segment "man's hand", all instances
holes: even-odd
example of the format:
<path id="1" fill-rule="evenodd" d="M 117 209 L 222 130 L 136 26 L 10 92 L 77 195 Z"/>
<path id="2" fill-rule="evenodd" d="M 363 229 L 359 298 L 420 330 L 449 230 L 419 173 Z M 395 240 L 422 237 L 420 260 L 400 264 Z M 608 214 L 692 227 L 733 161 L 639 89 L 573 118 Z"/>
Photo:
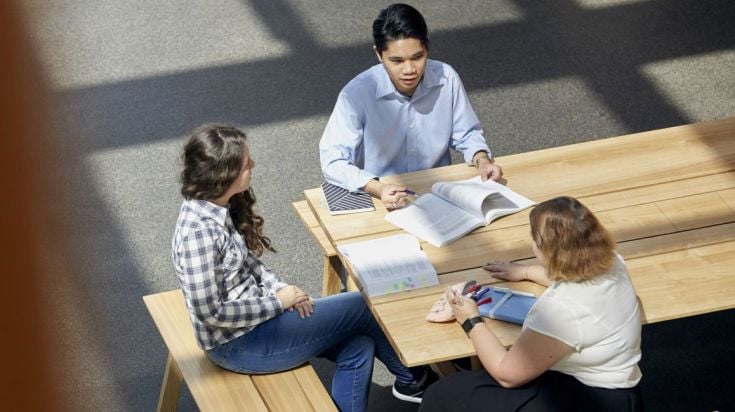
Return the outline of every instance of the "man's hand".
<path id="1" fill-rule="evenodd" d="M 480 157 L 474 162 L 477 167 L 479 176 L 481 177 L 482 181 L 490 180 L 497 181 L 502 178 L 503 174 L 502 169 L 499 165 L 496 164 L 485 155 L 485 156 Z"/>
<path id="2" fill-rule="evenodd" d="M 373 196 L 381 199 L 387 209 L 390 210 L 400 208 L 408 204 L 408 197 L 409 195 L 405 186 L 401 186 L 385 184 L 375 180 L 371 180 L 364 188 L 364 190 Z"/>

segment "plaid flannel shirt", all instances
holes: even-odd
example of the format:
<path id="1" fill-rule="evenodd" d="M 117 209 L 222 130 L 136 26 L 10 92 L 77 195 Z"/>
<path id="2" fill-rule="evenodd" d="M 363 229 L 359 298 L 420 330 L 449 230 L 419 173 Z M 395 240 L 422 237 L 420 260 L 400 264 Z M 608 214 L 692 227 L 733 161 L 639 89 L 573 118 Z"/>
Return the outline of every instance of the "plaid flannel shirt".
<path id="1" fill-rule="evenodd" d="M 179 282 L 182 289 L 198 343 L 202 349 L 209 350 L 245 334 L 261 323 L 282 313 L 284 308 L 274 293 L 288 285 L 281 281 L 255 256 L 249 251 L 242 237 L 233 224 L 228 209 L 203 200 L 183 200 L 172 242 L 172 258 Z"/>

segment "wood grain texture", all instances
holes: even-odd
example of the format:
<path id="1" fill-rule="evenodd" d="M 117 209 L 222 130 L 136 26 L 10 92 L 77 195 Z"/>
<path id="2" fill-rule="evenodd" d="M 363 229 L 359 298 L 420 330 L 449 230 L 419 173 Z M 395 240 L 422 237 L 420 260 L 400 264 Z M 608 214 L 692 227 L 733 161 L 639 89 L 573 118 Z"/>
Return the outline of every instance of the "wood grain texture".
<path id="1" fill-rule="evenodd" d="M 315 239 L 326 257 L 337 256 L 337 252 L 333 245 L 320 225 L 317 219 L 311 210 L 306 200 L 293 202 L 292 205 L 297 215 L 308 229 L 310 233 Z"/>
<path id="2" fill-rule="evenodd" d="M 735 195 L 735 118 L 719 120 L 593 141 L 498 158 L 512 189 L 538 202 L 562 195 L 576 196 L 593 211 L 617 242 L 618 250 L 626 259 L 647 323 L 673 319 L 735 307 Z M 440 249 L 422 242 L 422 246 L 440 276 L 440 286 L 372 298 L 369 305 L 401 358 L 409 366 L 445 361 L 475 354 L 471 344 L 456 323 L 434 324 L 424 320 L 431 306 L 450 284 L 473 279 L 483 283 L 497 282 L 479 267 L 488 260 L 497 259 L 533 261 L 528 224 L 529 210 L 499 219 Z M 328 215 L 320 206 L 321 189 L 305 190 L 306 199 L 329 240 L 338 245 L 403 233 L 382 219 L 387 211 L 379 204 L 374 212 L 349 217 Z M 474 176 L 475 170 L 464 165 L 455 165 L 384 178 L 385 182 L 406 185 L 421 193 L 429 192 L 432 182 L 465 179 Z M 512 344 L 520 332 L 519 326 L 487 319 L 487 323 L 506 346 Z M 523 282 L 512 286 L 542 294 L 543 287 Z"/>
<path id="3" fill-rule="evenodd" d="M 691 180 L 735 171 L 735 140 L 733 136 L 735 128 L 735 117 L 697 124 L 681 126 L 501 157 L 496 160 L 503 167 L 508 187 L 537 202 L 561 195 L 573 196 L 583 200 L 589 197 L 625 198 L 630 190 L 645 195 L 652 186 L 665 185 L 663 189 L 676 189 L 676 182 Z M 376 201 L 376 211 L 357 215 L 343 216 L 330 216 L 325 206 L 321 188 L 305 190 L 306 199 L 332 242 L 398 230 L 383 219 L 386 209 Z M 433 182 L 465 179 L 475 176 L 475 170 L 463 164 L 381 178 L 388 183 L 404 184 L 421 193 L 429 192 Z M 489 227 L 503 227 L 502 219 L 493 223 Z M 649 203 L 654 200 L 642 200 L 635 204 Z M 518 218 L 508 217 L 511 222 Z"/>
<path id="4" fill-rule="evenodd" d="M 173 290 L 143 297 L 144 302 L 168 349 L 172 359 L 180 372 L 200 410 L 205 411 L 235 411 L 239 410 L 258 411 L 287 411 L 289 405 L 305 406 L 307 410 L 337 410 L 333 405 L 324 404 L 323 400 L 329 396 L 310 365 L 306 364 L 294 370 L 268 375 L 252 376 L 231 372 L 220 368 L 210 361 L 197 345 L 181 290 Z M 161 393 L 171 390 L 164 386 Z M 302 388 L 309 388 L 310 393 L 305 393 Z M 311 404 L 323 406 L 319 408 L 313 408 Z M 172 404 L 168 398 L 167 408 Z"/>

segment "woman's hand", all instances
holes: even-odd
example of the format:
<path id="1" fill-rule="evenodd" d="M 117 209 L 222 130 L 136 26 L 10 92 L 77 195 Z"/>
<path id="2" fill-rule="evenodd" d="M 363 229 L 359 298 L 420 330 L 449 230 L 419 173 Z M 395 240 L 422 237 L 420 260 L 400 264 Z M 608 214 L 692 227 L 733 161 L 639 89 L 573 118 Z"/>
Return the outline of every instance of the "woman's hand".
<path id="1" fill-rule="evenodd" d="M 284 309 L 293 310 L 294 306 L 310 300 L 309 296 L 299 288 L 293 285 L 289 285 L 276 292 L 276 296 L 281 302 Z M 313 311 L 313 307 L 309 313 L 309 314 Z M 300 309 L 299 311 L 301 314 L 302 312 Z"/>
<path id="2" fill-rule="evenodd" d="M 519 281 L 528 280 L 528 266 L 510 262 L 511 261 L 500 261 L 499 260 L 487 262 L 482 268 L 492 273 L 492 277 L 509 281 Z"/>
<path id="3" fill-rule="evenodd" d="M 308 317 L 312 314 L 314 310 L 313 308 L 315 301 L 309 297 L 306 301 L 295 304 L 290 310 L 292 311 L 295 307 L 298 312 L 301 318 Z"/>
<path id="4" fill-rule="evenodd" d="M 473 300 L 456 293 L 452 288 L 448 288 L 445 294 L 445 296 L 452 309 L 457 321 L 461 324 L 467 319 L 472 317 L 479 316 L 479 311 L 476 302 Z"/>

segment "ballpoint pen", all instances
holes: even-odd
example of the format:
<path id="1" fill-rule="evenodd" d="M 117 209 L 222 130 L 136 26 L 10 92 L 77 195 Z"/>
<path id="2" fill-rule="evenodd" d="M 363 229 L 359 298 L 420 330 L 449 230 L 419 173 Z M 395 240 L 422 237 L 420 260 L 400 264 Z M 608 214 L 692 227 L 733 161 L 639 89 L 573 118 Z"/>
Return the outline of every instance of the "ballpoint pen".
<path id="1" fill-rule="evenodd" d="M 465 293 L 463 293 L 465 297 L 470 297 L 474 299 L 474 292 L 480 288 L 481 286 L 477 284 L 475 284 L 468 288 L 466 288 L 463 292 Z"/>
<path id="2" fill-rule="evenodd" d="M 479 306 L 487 303 L 491 303 L 493 299 L 491 298 L 493 297 L 487 297 L 482 299 L 477 302 L 477 306 Z"/>
<path id="3" fill-rule="evenodd" d="M 470 290 L 470 288 L 476 285 L 477 285 L 477 281 L 473 280 L 469 280 L 464 286 L 461 294 L 464 295 L 466 295 Z"/>
<path id="4" fill-rule="evenodd" d="M 489 287 L 485 287 L 475 293 L 473 297 L 476 301 L 481 299 L 490 289 Z"/>
<path id="5" fill-rule="evenodd" d="M 411 196 L 417 196 L 419 195 L 415 192 L 409 189 L 404 189 L 403 192 Z"/>
<path id="6" fill-rule="evenodd" d="M 509 293 L 520 296 L 537 297 L 534 294 L 510 289 L 511 288 L 499 287 L 494 287 L 494 290 L 498 292 L 505 293 Z"/>

